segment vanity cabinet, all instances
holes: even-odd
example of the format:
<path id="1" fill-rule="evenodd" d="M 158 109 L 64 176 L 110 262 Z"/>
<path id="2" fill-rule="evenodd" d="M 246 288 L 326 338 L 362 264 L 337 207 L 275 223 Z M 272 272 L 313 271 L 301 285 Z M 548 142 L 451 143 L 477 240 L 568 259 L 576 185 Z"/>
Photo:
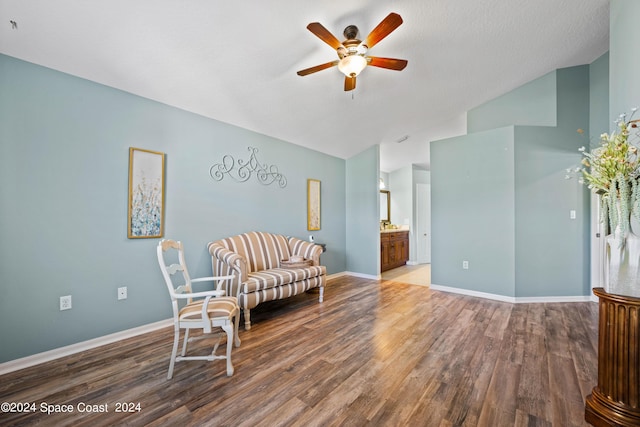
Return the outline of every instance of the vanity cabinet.
<path id="1" fill-rule="evenodd" d="M 400 231 L 387 231 L 381 232 L 380 238 L 381 246 L 381 271 L 385 271 L 394 268 L 405 265 L 409 258 L 409 232 L 405 230 Z"/>

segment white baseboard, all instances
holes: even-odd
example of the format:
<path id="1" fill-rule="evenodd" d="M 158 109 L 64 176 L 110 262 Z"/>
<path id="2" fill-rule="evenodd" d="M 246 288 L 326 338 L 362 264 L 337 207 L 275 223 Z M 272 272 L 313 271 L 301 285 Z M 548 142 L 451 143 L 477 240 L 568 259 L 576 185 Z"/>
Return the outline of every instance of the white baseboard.
<path id="1" fill-rule="evenodd" d="M 347 271 L 342 274 L 356 277 L 369 279 L 376 280 L 380 280 L 382 276 L 380 274 L 376 275 L 372 275 L 354 272 L 351 272 Z"/>
<path id="2" fill-rule="evenodd" d="M 6 362 L 0 364 L 0 375 L 15 371 L 53 360 L 66 356 L 129 338 L 174 325 L 172 318 L 161 321 L 118 332 L 93 339 L 62 347 L 18 359 L 13 360 Z"/>
<path id="3" fill-rule="evenodd" d="M 347 273 L 343 271 L 343 272 L 336 273 L 329 275 L 327 275 L 326 279 L 329 280 L 334 279 L 347 275 Z"/>
<path id="4" fill-rule="evenodd" d="M 465 295 L 506 302 L 517 304 L 518 303 L 546 303 L 569 302 L 579 302 L 592 301 L 591 296 L 559 296 L 537 297 L 512 297 L 496 294 L 487 293 L 470 290 L 431 284 L 429 287 L 434 290 Z"/>
<path id="5" fill-rule="evenodd" d="M 517 298 L 495 294 L 487 293 L 476 291 L 464 289 L 431 284 L 429 288 L 433 290 L 464 295 L 482 298 L 495 300 L 504 302 L 515 303 Z"/>
<path id="6" fill-rule="evenodd" d="M 376 276 L 377 275 L 372 275 L 360 273 L 345 271 L 337 273 L 336 273 L 329 275 L 327 275 L 327 280 L 334 279 L 345 276 L 350 276 L 364 278 L 368 279 L 377 280 L 381 279 L 382 276 L 380 274 Z"/>
<path id="7" fill-rule="evenodd" d="M 592 301 L 591 296 L 552 296 L 548 297 L 516 297 L 516 303 L 546 303 L 579 302 L 588 302 Z"/>

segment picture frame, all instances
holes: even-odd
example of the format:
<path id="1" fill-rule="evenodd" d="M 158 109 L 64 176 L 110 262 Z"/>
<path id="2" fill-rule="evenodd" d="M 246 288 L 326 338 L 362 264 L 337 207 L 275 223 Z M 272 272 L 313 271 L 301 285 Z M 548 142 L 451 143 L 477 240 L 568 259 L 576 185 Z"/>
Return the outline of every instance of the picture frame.
<path id="1" fill-rule="evenodd" d="M 147 238 L 163 238 L 164 228 L 165 193 L 164 185 L 165 153 L 131 147 L 129 147 L 129 180 L 128 203 L 128 238 L 132 239 Z"/>
<path id="2" fill-rule="evenodd" d="M 320 230 L 321 226 L 321 181 L 316 179 L 307 179 L 307 230 L 311 231 Z"/>

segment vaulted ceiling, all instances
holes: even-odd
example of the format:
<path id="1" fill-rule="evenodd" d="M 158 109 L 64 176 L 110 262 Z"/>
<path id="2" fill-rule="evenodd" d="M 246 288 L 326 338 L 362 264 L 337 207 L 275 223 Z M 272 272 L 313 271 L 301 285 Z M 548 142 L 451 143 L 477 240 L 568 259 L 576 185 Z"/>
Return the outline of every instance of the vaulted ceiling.
<path id="1" fill-rule="evenodd" d="M 381 169 L 388 172 L 411 163 L 429 167 L 428 141 L 465 133 L 465 111 L 558 68 L 590 63 L 608 50 L 610 0 L 365 0 L 306 2 L 287 0 L 247 0 L 239 1 L 189 0 L 0 0 L 0 53 L 38 64 L 338 157 L 347 158 L 377 144 L 381 144 Z M 368 66 L 358 77 L 356 91 L 343 91 L 344 76 L 335 67 L 300 78 L 295 71 L 338 59 L 335 51 L 305 28 L 310 22 L 319 22 L 341 41 L 345 26 L 357 25 L 362 40 L 391 11 L 401 15 L 404 23 L 370 50 L 369 55 L 406 59 L 409 65 L 401 72 Z"/>

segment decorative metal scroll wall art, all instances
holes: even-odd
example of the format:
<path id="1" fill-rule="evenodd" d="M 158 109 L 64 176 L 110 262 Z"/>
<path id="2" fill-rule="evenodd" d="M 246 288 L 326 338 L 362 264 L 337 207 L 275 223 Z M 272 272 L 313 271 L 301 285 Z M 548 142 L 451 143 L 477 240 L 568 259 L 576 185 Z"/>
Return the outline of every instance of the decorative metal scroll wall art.
<path id="1" fill-rule="evenodd" d="M 234 180 L 238 182 L 245 182 L 255 173 L 256 180 L 264 185 L 269 185 L 275 182 L 282 188 L 286 187 L 287 183 L 286 177 L 279 172 L 278 167 L 274 165 L 268 166 L 267 164 L 261 165 L 257 158 L 256 154 L 259 150 L 253 147 L 248 147 L 248 151 L 251 153 L 249 159 L 246 161 L 240 159 L 236 161 L 232 155 L 224 155 L 221 163 L 217 163 L 211 166 L 209 173 L 212 178 L 217 181 L 221 181 L 227 175 Z"/>

